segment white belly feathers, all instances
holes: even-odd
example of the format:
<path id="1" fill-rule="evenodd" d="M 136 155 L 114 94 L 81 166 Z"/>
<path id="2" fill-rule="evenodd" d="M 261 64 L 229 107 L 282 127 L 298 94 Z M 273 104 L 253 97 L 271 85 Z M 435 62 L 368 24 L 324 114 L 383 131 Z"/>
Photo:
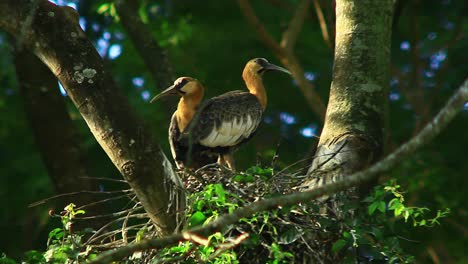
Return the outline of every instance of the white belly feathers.
<path id="1" fill-rule="evenodd" d="M 247 117 L 239 118 L 235 118 L 230 121 L 224 121 L 218 128 L 214 125 L 213 129 L 208 136 L 200 140 L 200 144 L 209 147 L 227 147 L 232 146 L 244 139 L 249 137 L 255 130 L 258 124 L 258 122 L 253 121 L 250 115 L 245 116 Z"/>

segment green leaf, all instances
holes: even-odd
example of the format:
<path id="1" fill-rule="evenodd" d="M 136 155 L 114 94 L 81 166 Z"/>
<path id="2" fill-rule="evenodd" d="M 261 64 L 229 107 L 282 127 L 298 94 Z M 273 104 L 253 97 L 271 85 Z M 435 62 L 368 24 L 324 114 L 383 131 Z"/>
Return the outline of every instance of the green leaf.
<path id="1" fill-rule="evenodd" d="M 0 263 L 5 264 L 16 264 L 16 261 L 13 259 L 7 257 L 5 253 L 2 253 L 0 257 Z"/>
<path id="2" fill-rule="evenodd" d="M 243 175 L 239 174 L 234 177 L 233 178 L 234 181 L 242 183 L 247 183 L 254 182 L 254 177 L 251 175 Z"/>
<path id="3" fill-rule="evenodd" d="M 342 236 L 347 239 L 351 239 L 352 237 L 350 233 L 346 231 L 344 231 Z"/>
<path id="4" fill-rule="evenodd" d="M 226 199 L 226 192 L 221 184 L 215 184 L 215 192 L 218 197 L 218 199 L 219 201 L 224 203 Z"/>
<path id="5" fill-rule="evenodd" d="M 30 250 L 30 251 L 25 252 L 25 257 L 23 261 L 23 262 L 28 263 L 46 263 L 46 260 L 42 253 L 38 251 L 34 250 Z"/>
<path id="6" fill-rule="evenodd" d="M 386 205 L 384 201 L 380 201 L 377 208 L 380 212 L 385 213 L 386 209 Z"/>
<path id="7" fill-rule="evenodd" d="M 54 238 L 55 239 L 60 239 L 64 236 L 64 232 L 62 228 L 57 228 L 53 229 L 53 230 L 49 232 L 49 234 L 48 238 L 50 239 Z"/>
<path id="8" fill-rule="evenodd" d="M 85 214 L 85 211 L 83 210 L 79 210 L 75 212 L 75 215 L 81 214 Z"/>
<path id="9" fill-rule="evenodd" d="M 105 3 L 101 5 L 100 5 L 97 10 L 98 15 L 99 14 L 102 14 L 106 12 L 110 9 L 111 4 L 109 3 Z"/>
<path id="10" fill-rule="evenodd" d="M 375 211 L 380 205 L 380 201 L 376 201 L 374 202 L 368 206 L 368 213 L 369 215 L 373 215 L 373 214 Z"/>
<path id="11" fill-rule="evenodd" d="M 394 211 L 394 215 L 397 216 L 401 215 L 405 208 L 405 206 L 401 204 L 400 203 L 399 207 L 396 207 Z"/>
<path id="12" fill-rule="evenodd" d="M 197 226 L 202 224 L 206 219 L 207 218 L 203 212 L 198 211 L 191 215 L 189 222 L 190 222 L 190 226 Z"/>
<path id="13" fill-rule="evenodd" d="M 342 249 L 347 243 L 344 239 L 340 239 L 336 241 L 332 246 L 332 252 L 335 253 L 336 253 Z"/>

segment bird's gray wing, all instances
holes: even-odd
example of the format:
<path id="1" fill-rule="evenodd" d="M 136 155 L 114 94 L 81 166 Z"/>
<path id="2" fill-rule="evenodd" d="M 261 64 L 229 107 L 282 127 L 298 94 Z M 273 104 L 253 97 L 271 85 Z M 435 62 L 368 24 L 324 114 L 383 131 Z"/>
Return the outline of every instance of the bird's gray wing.
<path id="1" fill-rule="evenodd" d="M 247 92 L 239 91 L 233 91 L 208 100 L 202 105 L 195 115 L 187 130 L 182 136 L 195 143 L 209 147 L 229 147 L 234 146 L 248 138 L 254 133 L 261 121 L 263 110 L 257 98 L 253 95 Z"/>

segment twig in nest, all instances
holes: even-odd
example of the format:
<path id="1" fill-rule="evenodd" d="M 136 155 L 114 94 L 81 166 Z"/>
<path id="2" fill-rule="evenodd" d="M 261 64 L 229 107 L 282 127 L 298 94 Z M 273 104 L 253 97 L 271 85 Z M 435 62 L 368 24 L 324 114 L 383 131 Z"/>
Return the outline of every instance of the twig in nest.
<path id="1" fill-rule="evenodd" d="M 224 252 L 233 248 L 240 244 L 249 237 L 249 234 L 247 233 L 242 233 L 242 234 L 237 237 L 237 238 L 229 242 L 220 244 L 214 254 L 210 256 L 210 258 L 206 261 L 210 261 L 214 259 L 220 255 Z"/>
<path id="2" fill-rule="evenodd" d="M 58 198 L 70 196 L 82 194 L 111 194 L 120 193 L 131 192 L 130 188 L 126 190 L 110 191 L 103 192 L 99 191 L 80 191 L 67 193 L 55 195 L 51 197 L 32 203 L 28 205 L 28 208 L 30 208 L 46 203 L 46 202 L 54 199 L 58 199 Z"/>
<path id="3" fill-rule="evenodd" d="M 210 242 L 209 240 L 205 238 L 194 233 L 188 232 L 183 232 L 182 235 L 185 240 L 194 242 L 201 245 L 208 246 Z"/>

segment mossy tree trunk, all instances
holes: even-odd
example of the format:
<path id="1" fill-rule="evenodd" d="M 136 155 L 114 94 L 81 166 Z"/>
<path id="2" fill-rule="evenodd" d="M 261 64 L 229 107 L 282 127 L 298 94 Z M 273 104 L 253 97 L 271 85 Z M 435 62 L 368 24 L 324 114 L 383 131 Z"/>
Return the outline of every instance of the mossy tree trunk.
<path id="1" fill-rule="evenodd" d="M 23 0 L 16 1 L 8 0 L 0 2 L 0 28 L 13 35 L 17 41 L 17 45 L 25 47 L 31 51 L 47 66 L 63 85 L 71 99 L 86 122 L 91 132 L 114 164 L 132 188 L 156 227 L 162 235 L 171 233 L 176 229 L 177 225 L 176 217 L 183 205 L 183 193 L 173 186 L 173 182 L 177 180 L 171 164 L 153 140 L 152 136 L 145 125 L 136 115 L 126 99 L 121 93 L 111 76 L 105 69 L 103 61 L 80 27 L 78 21 L 79 15 L 70 7 L 60 7 L 46 0 L 29 1 Z"/>
<path id="2" fill-rule="evenodd" d="M 381 158 L 383 152 L 384 126 L 389 82 L 391 31 L 393 7 L 393 0 L 336 0 L 336 35 L 333 76 L 324 126 L 316 153 L 308 173 L 308 177 L 304 185 L 305 189 L 313 188 L 317 186 L 336 181 L 346 175 L 350 175 L 355 172 L 364 169 Z M 352 199 L 357 199 L 358 195 L 353 189 L 343 195 L 328 198 L 330 211 L 334 213 L 333 217 L 343 217 L 340 212 L 340 206 Z"/>

